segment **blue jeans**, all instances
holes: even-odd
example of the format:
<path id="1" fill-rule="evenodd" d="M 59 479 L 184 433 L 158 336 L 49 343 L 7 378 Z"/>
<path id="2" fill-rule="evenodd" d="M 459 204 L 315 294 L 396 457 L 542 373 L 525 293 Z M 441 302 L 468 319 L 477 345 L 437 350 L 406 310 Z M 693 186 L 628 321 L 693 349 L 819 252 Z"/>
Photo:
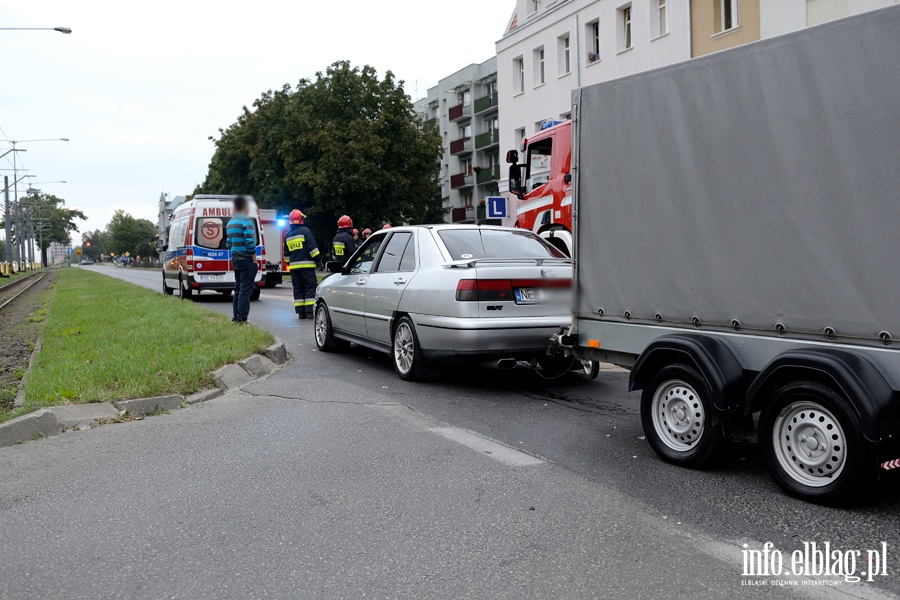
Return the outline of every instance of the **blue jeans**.
<path id="1" fill-rule="evenodd" d="M 236 257 L 232 259 L 235 276 L 235 287 L 233 297 L 233 320 L 238 321 L 246 321 L 249 315 L 250 303 L 250 298 L 255 284 L 254 280 L 258 270 L 258 266 L 255 260 L 250 257 Z"/>

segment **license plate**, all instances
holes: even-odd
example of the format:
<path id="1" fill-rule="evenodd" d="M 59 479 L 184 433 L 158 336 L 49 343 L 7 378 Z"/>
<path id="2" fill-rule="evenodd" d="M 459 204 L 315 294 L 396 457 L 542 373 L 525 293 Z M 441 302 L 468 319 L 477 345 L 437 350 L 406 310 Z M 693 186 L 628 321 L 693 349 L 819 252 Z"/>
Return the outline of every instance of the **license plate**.
<path id="1" fill-rule="evenodd" d="M 224 280 L 222 275 L 206 275 L 204 279 L 208 282 L 213 282 L 220 281 Z"/>
<path id="2" fill-rule="evenodd" d="M 537 303 L 540 301 L 538 297 L 538 290 L 534 288 L 515 288 L 516 304 L 532 304 Z"/>

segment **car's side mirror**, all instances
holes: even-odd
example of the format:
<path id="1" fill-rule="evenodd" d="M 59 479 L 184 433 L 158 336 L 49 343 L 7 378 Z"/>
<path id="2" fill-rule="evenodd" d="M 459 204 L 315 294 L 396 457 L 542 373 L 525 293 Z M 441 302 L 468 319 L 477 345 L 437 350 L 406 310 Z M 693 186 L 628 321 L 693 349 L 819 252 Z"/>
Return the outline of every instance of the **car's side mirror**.
<path id="1" fill-rule="evenodd" d="M 344 273 L 344 263 L 337 261 L 328 261 L 325 266 L 327 272 L 332 273 Z"/>

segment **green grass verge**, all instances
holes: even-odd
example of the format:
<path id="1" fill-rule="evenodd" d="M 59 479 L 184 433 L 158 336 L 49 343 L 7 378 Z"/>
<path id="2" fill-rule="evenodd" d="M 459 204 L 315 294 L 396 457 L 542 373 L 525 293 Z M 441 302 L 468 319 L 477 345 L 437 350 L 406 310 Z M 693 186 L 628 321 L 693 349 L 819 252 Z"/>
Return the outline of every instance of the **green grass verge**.
<path id="1" fill-rule="evenodd" d="M 213 383 L 210 373 L 219 367 L 264 349 L 274 341 L 272 335 L 256 327 L 234 325 L 228 318 L 209 309 L 96 273 L 79 269 L 62 270 L 52 297 L 40 352 L 26 382 L 26 401 L 19 414 L 59 403 L 110 400 L 176 393 L 189 394 Z"/>

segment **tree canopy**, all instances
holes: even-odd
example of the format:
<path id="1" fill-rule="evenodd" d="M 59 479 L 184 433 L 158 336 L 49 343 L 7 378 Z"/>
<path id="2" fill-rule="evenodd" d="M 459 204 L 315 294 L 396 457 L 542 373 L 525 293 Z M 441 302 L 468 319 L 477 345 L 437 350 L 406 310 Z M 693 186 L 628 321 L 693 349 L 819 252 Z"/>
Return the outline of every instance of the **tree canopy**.
<path id="1" fill-rule="evenodd" d="M 127 252 L 132 257 L 140 256 L 144 257 L 156 255 L 155 247 L 156 227 L 151 221 L 144 219 L 137 219 L 122 210 L 116 210 L 108 225 L 105 233 L 100 238 L 99 242 L 108 251 L 120 255 Z"/>
<path id="2" fill-rule="evenodd" d="M 310 217 L 309 223 L 318 235 L 332 233 L 339 215 L 349 214 L 357 227 L 380 228 L 383 223 L 418 223 L 443 221 L 444 212 L 439 194 L 437 165 L 442 153 L 440 136 L 436 130 L 419 126 L 410 100 L 390 71 L 381 80 L 372 66 L 353 67 L 346 61 L 334 63 L 312 81 L 303 79 L 293 88 L 286 84 L 281 90 L 266 92 L 229 127 L 220 130 L 206 179 L 194 193 L 234 194 L 243 192 L 253 195 L 260 207 L 287 211 L 298 207 Z"/>

